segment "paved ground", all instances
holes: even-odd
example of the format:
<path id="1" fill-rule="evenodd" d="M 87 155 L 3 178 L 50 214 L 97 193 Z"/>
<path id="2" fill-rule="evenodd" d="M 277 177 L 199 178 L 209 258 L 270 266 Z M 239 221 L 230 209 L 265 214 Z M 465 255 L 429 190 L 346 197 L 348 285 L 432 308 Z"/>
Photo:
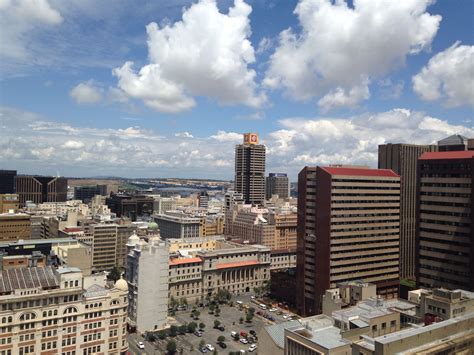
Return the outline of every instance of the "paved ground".
<path id="1" fill-rule="evenodd" d="M 249 333 L 250 330 L 254 330 L 259 335 L 262 328 L 271 324 L 285 322 L 282 316 L 277 315 L 276 312 L 263 311 L 255 303 L 251 302 L 250 296 L 238 296 L 233 299 L 234 303 L 234 308 L 224 304 L 220 306 L 221 312 L 219 317 L 208 313 L 208 308 L 197 308 L 201 313 L 199 319 L 196 323 L 203 322 L 206 326 L 201 337 L 191 334 L 179 335 L 173 338 L 168 337 L 164 340 L 159 340 L 153 343 L 148 342 L 144 340 L 136 334 L 129 334 L 130 354 L 165 354 L 166 344 L 171 339 L 176 341 L 178 350 L 182 349 L 184 355 L 192 355 L 201 354 L 198 349 L 201 340 L 215 347 L 219 354 L 229 354 L 230 351 L 248 350 L 250 344 L 243 344 L 232 339 L 231 332 L 234 331 L 239 333 L 242 331 Z M 254 308 L 258 311 L 265 312 L 275 317 L 275 322 L 272 322 L 260 316 L 256 315 L 251 323 L 247 323 L 239 324 L 239 317 L 245 318 L 245 313 L 243 308 L 241 311 L 235 301 L 240 301 Z M 177 312 L 175 316 L 176 324 L 183 324 L 195 321 L 190 317 L 191 308 L 187 311 L 183 311 Z M 221 335 L 225 336 L 226 349 L 221 349 L 217 343 L 217 338 Z M 213 328 L 215 319 L 218 319 L 225 328 L 225 332 Z M 137 344 L 138 340 L 145 342 L 145 350 L 138 349 Z M 257 350 L 250 354 L 259 354 L 258 347 Z M 211 351 L 206 354 L 212 354 Z M 260 352 L 261 355 L 265 353 Z"/>

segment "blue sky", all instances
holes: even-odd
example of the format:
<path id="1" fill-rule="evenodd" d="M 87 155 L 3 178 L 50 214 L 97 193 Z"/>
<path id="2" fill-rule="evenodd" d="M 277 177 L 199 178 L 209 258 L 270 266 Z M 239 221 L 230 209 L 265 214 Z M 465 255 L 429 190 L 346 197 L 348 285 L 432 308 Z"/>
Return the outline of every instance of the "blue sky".
<path id="1" fill-rule="evenodd" d="M 464 0 L 350 1 L 303 0 L 299 1 L 140 1 L 44 0 L 34 3 L 24 0 L 0 1 L 0 20 L 4 30 L 0 34 L 0 168 L 13 168 L 22 173 L 56 174 L 82 176 L 96 175 L 202 177 L 231 179 L 233 174 L 233 146 L 240 141 L 242 132 L 257 131 L 268 148 L 267 170 L 288 172 L 293 180 L 304 165 L 339 163 L 376 165 L 377 145 L 387 142 L 431 143 L 450 134 L 459 133 L 474 137 L 472 118 L 474 99 L 473 1 Z"/>

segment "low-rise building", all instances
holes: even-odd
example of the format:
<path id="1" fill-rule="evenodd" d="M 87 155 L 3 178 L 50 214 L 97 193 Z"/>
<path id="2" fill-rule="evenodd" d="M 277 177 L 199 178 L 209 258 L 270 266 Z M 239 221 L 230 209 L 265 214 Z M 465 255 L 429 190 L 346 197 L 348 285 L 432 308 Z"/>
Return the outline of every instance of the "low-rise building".
<path id="1" fill-rule="evenodd" d="M 431 291 L 426 291 L 421 293 L 420 306 L 420 316 L 424 316 L 424 320 L 425 324 L 429 324 L 435 322 L 458 317 L 467 313 L 474 312 L 474 292 L 462 290 L 449 290 L 440 288 L 442 289 L 434 289 Z"/>
<path id="2" fill-rule="evenodd" d="M 0 242 L 6 242 L 13 241 L 31 239 L 31 226 L 30 215 L 23 213 L 2 213 L 0 216 Z"/>
<path id="3" fill-rule="evenodd" d="M 276 250 L 271 250 L 271 271 L 285 270 L 287 269 L 296 268 L 296 249 L 280 249 Z"/>
<path id="4" fill-rule="evenodd" d="M 56 269 L 48 266 L 7 270 L 0 272 L 0 312 L 2 340 L 1 351 L 6 354 L 124 354 L 129 350 L 126 338 L 127 293 L 125 280 L 120 280 L 111 288 L 95 284 L 85 289 L 85 278 L 78 268 L 62 268 Z"/>
<path id="5" fill-rule="evenodd" d="M 203 301 L 208 296 L 212 296 L 220 290 L 226 290 L 235 295 L 252 291 L 256 287 L 261 287 L 270 280 L 270 248 L 259 245 L 244 246 L 239 244 L 221 241 L 217 241 L 216 247 L 211 250 L 183 250 L 179 252 L 185 256 L 170 257 L 169 268 L 170 277 L 169 284 L 169 296 L 177 300 L 184 298 L 190 303 Z"/>
<path id="6" fill-rule="evenodd" d="M 0 194 L 0 214 L 12 212 L 14 213 L 18 212 L 19 206 L 19 196 L 16 194 Z"/>
<path id="7" fill-rule="evenodd" d="M 181 211 L 169 211 L 164 214 L 154 215 L 154 221 L 158 224 L 161 238 L 163 239 L 176 238 L 197 238 L 203 236 L 203 230 L 202 226 L 204 223 L 203 219 L 199 217 L 192 217 Z"/>

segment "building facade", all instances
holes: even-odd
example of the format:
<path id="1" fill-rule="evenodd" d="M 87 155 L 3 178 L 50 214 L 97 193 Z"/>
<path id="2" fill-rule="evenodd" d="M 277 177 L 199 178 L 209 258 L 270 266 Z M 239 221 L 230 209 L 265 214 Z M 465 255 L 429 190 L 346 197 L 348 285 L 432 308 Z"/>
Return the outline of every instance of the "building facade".
<path id="1" fill-rule="evenodd" d="M 202 218 L 189 216 L 179 211 L 169 211 L 165 214 L 153 215 L 154 221 L 158 224 L 161 238 L 165 239 L 172 238 L 195 238 L 202 237 L 203 225 L 206 222 Z"/>
<path id="2" fill-rule="evenodd" d="M 106 288 L 100 285 L 94 285 L 87 287 L 80 269 L 70 268 L 34 267 L 1 271 L 0 276 L 0 298 L 1 338 L 0 353 L 6 354 L 127 354 L 128 344 L 126 339 L 127 291 L 120 287 Z"/>
<path id="3" fill-rule="evenodd" d="M 107 195 L 107 185 L 87 185 L 83 186 L 78 186 L 74 187 L 74 199 L 83 201 L 83 202 L 87 203 L 91 201 L 96 195 L 105 196 Z"/>
<path id="4" fill-rule="evenodd" d="M 17 174 L 17 170 L 0 170 L 0 194 L 11 194 L 15 192 L 15 178 Z"/>
<path id="5" fill-rule="evenodd" d="M 25 206 L 26 201 L 31 201 L 36 204 L 39 204 L 45 202 L 65 202 L 67 199 L 67 179 L 63 177 L 33 176 L 15 176 L 15 191 L 19 196 L 20 206 Z"/>
<path id="6" fill-rule="evenodd" d="M 169 297 L 178 300 L 185 298 L 189 304 L 200 302 L 222 290 L 226 290 L 235 295 L 250 292 L 256 287 L 260 287 L 270 280 L 270 270 L 271 260 L 269 248 L 257 245 L 249 246 L 244 246 L 233 243 L 218 241 L 215 250 L 202 250 L 191 253 L 186 257 L 171 257 L 169 263 Z"/>
<path id="7" fill-rule="evenodd" d="M 31 226 L 30 215 L 23 213 L 2 213 L 0 216 L 0 242 L 8 242 L 29 239 L 31 238 Z"/>
<path id="8" fill-rule="evenodd" d="M 418 160 L 417 224 L 417 282 L 419 286 L 427 288 L 443 287 L 449 289 L 459 289 L 474 291 L 474 179 L 474 151 L 447 151 L 445 152 L 424 153 Z"/>
<path id="9" fill-rule="evenodd" d="M 133 196 L 125 194 L 111 194 L 111 196 L 106 198 L 106 204 L 110 209 L 111 212 L 115 213 L 117 217 L 125 217 L 129 218 L 133 221 L 136 221 L 137 217 L 142 216 L 151 216 L 153 213 L 154 199 L 148 196 L 136 195 Z"/>
<path id="10" fill-rule="evenodd" d="M 19 206 L 19 196 L 16 194 L 0 194 L 0 214 L 4 213 L 8 213 L 12 211 L 14 213 L 18 212 Z"/>
<path id="11" fill-rule="evenodd" d="M 437 147 L 433 145 L 388 144 L 378 146 L 378 169 L 391 169 L 400 176 L 401 183 L 400 186 L 400 278 L 415 278 L 415 268 L 416 228 L 416 197 L 417 159 L 425 152 L 436 151 Z"/>
<path id="12" fill-rule="evenodd" d="M 297 257 L 297 305 L 301 313 L 307 315 L 321 313 L 322 297 L 327 289 L 336 287 L 337 283 L 345 281 L 360 280 L 377 284 L 379 293 L 389 297 L 396 297 L 398 290 L 399 268 L 399 222 L 400 200 L 400 177 L 391 170 L 360 168 L 328 167 L 306 167 L 299 173 L 298 186 L 298 234 Z"/>
<path id="13" fill-rule="evenodd" d="M 264 145 L 258 144 L 258 135 L 254 133 L 249 133 L 244 135 L 244 143 L 236 146 L 235 149 L 235 190 L 243 195 L 245 203 L 257 205 L 263 205 L 265 198 L 265 161 L 266 149 Z"/>
<path id="14" fill-rule="evenodd" d="M 271 199 L 273 195 L 278 195 L 279 198 L 283 199 L 287 199 L 290 195 L 290 184 L 289 179 L 286 173 L 270 173 L 266 180 L 266 198 L 267 200 Z"/>
<path id="15" fill-rule="evenodd" d="M 129 310 L 129 324 L 134 327 L 138 332 L 143 333 L 147 331 L 163 329 L 166 325 L 168 306 L 168 286 L 169 276 L 168 271 L 169 255 L 168 248 L 164 242 L 154 239 L 147 243 L 138 239 L 137 235 L 133 235 L 128 239 L 127 248 L 128 250 L 126 272 L 126 277 L 128 284 Z"/>

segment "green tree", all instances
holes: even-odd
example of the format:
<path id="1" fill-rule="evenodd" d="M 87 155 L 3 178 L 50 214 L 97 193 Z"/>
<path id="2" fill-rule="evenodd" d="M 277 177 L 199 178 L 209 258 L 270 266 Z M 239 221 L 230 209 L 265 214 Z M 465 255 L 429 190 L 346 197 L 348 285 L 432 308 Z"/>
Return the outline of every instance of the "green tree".
<path id="1" fill-rule="evenodd" d="M 169 335 L 172 337 L 176 336 L 178 331 L 178 327 L 175 325 L 171 325 L 169 329 Z"/>
<path id="2" fill-rule="evenodd" d="M 187 330 L 189 333 L 193 333 L 195 332 L 197 327 L 197 323 L 195 322 L 190 322 L 187 326 Z"/>
<path id="3" fill-rule="evenodd" d="M 220 314 L 220 308 L 217 308 L 214 313 L 217 318 Z"/>
<path id="4" fill-rule="evenodd" d="M 150 342 L 154 342 L 156 339 L 155 333 L 154 335 L 152 332 L 147 332 L 145 338 L 146 340 Z"/>
<path id="5" fill-rule="evenodd" d="M 246 322 L 249 323 L 251 322 L 254 316 L 252 313 L 248 312 L 246 315 Z"/>
<path id="6" fill-rule="evenodd" d="M 178 303 L 176 299 L 172 296 L 171 296 L 169 304 L 171 309 L 172 308 L 175 309 L 177 307 Z"/>
<path id="7" fill-rule="evenodd" d="M 218 355 L 218 353 L 216 349 L 214 349 L 213 354 L 214 355 Z"/>
<path id="8" fill-rule="evenodd" d="M 221 323 L 219 320 L 214 320 L 214 328 L 218 328 Z"/>
<path id="9" fill-rule="evenodd" d="M 226 336 L 221 335 L 219 337 L 218 335 L 217 341 L 220 342 L 224 342 L 226 340 L 225 337 Z"/>
<path id="10" fill-rule="evenodd" d="M 181 335 L 182 334 L 186 333 L 187 329 L 187 325 L 185 324 L 181 325 L 180 325 L 178 329 L 178 331 Z"/>
<path id="11" fill-rule="evenodd" d="M 191 312 L 191 316 L 196 320 L 198 320 L 200 315 L 200 312 L 198 310 L 194 310 Z"/>
<path id="12" fill-rule="evenodd" d="M 248 310 L 249 313 L 254 314 L 255 312 L 255 308 L 254 307 L 250 307 Z"/>
<path id="13" fill-rule="evenodd" d="M 243 317 L 240 317 L 239 322 L 241 325 L 243 323 L 244 319 Z"/>
<path id="14" fill-rule="evenodd" d="M 199 324 L 199 328 L 200 330 L 204 330 L 204 329 L 206 325 L 202 322 L 200 323 Z"/>
<path id="15" fill-rule="evenodd" d="M 121 278 L 121 273 L 120 269 L 116 266 L 114 266 L 110 271 L 107 277 L 109 278 L 107 279 L 113 280 L 115 282 L 119 279 Z"/>
<path id="16" fill-rule="evenodd" d="M 209 314 L 213 314 L 214 311 L 216 307 L 215 306 L 212 302 L 209 306 Z"/>
<path id="17" fill-rule="evenodd" d="M 171 341 L 168 341 L 166 348 L 168 354 L 175 354 L 177 349 L 177 345 L 175 341 L 173 340 L 169 340 Z"/>
<path id="18" fill-rule="evenodd" d="M 188 304 L 187 299 L 185 298 L 181 298 L 180 301 L 180 305 L 186 306 L 187 308 Z"/>
<path id="19" fill-rule="evenodd" d="M 167 334 L 165 330 L 161 330 L 157 332 L 157 337 L 162 340 L 166 338 L 167 336 Z"/>
<path id="20" fill-rule="evenodd" d="M 204 339 L 203 341 L 202 339 L 199 344 L 199 348 L 200 348 L 204 347 L 205 343 Z"/>

